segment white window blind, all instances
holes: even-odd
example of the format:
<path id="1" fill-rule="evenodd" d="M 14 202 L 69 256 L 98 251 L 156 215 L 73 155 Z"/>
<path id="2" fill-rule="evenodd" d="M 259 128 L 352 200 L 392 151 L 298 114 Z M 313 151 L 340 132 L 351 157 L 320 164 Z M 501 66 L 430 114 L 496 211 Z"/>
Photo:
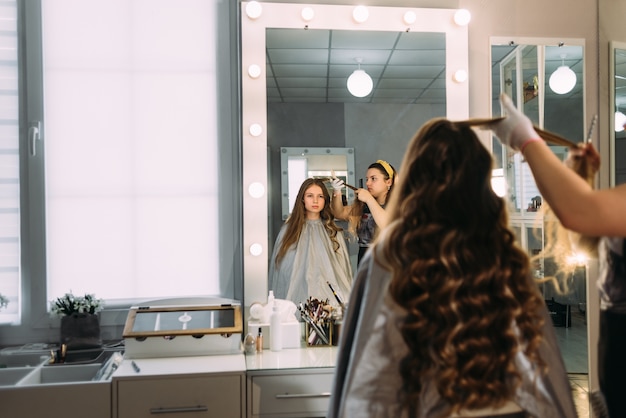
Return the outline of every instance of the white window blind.
<path id="1" fill-rule="evenodd" d="M 42 0 L 43 37 L 43 67 L 45 120 L 47 299 L 51 300 L 69 291 L 76 294 L 91 293 L 108 300 L 219 294 L 218 223 L 217 189 L 219 180 L 217 168 L 216 73 L 216 0 Z"/>
<path id="2" fill-rule="evenodd" d="M 17 10 L 16 1 L 0 1 L 0 300 L 0 324 L 18 324 L 20 320 L 20 291 L 21 287 L 20 264 L 20 221 L 19 214 L 20 204 L 19 181 L 19 130 L 18 65 Z"/>

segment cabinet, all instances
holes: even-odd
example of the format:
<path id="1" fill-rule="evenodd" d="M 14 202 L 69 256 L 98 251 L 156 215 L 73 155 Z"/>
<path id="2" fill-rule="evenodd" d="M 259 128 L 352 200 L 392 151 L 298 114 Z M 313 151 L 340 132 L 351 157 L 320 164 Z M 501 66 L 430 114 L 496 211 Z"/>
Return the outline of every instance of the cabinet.
<path id="1" fill-rule="evenodd" d="M 195 416 L 229 418 L 241 418 L 245 416 L 245 362 L 242 355 L 227 355 L 223 356 L 206 356 L 160 359 L 145 359 L 135 360 L 139 371 L 132 368 L 127 359 L 113 377 L 113 418 L 140 418 L 161 415 L 171 418 L 189 418 Z"/>
<path id="2" fill-rule="evenodd" d="M 278 352 L 265 351 L 261 354 L 247 356 L 247 418 L 285 418 L 326 417 L 332 386 L 337 349 L 333 347 L 288 349 Z"/>

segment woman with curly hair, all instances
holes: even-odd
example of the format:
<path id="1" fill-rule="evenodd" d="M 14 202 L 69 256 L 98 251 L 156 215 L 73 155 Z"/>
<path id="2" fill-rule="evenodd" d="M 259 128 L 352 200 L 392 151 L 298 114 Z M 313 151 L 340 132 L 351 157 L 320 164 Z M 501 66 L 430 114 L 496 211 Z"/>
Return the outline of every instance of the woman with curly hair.
<path id="1" fill-rule="evenodd" d="M 343 324 L 338 361 L 328 417 L 443 417 L 458 416 L 491 417 L 576 417 L 568 380 L 545 303 L 532 277 L 528 255 L 517 245 L 508 223 L 506 204 L 491 188 L 492 158 L 469 125 L 434 118 L 423 126 L 409 144 L 402 164 L 398 182 L 388 207 L 390 222 L 361 264 Z"/>
<path id="2" fill-rule="evenodd" d="M 323 180 L 310 178 L 303 182 L 298 192 L 292 212 L 279 232 L 270 261 L 269 284 L 276 298 L 291 300 L 295 303 L 304 302 L 311 296 L 320 300 L 336 300 L 328 284 L 329 282 L 340 297 L 345 301 L 349 296 L 352 278 L 352 271 L 347 247 L 341 228 L 336 225 L 330 209 L 330 196 Z"/>

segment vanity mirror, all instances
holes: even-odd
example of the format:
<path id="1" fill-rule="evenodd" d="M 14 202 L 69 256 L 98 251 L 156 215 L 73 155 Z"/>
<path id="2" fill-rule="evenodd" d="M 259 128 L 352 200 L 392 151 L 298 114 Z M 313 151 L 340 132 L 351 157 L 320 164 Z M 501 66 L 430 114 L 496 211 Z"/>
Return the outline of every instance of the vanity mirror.
<path id="1" fill-rule="evenodd" d="M 612 121 L 611 126 L 615 128 L 610 130 L 610 181 L 611 186 L 626 183 L 626 159 L 615 157 L 626 155 L 626 131 L 624 127 L 626 124 L 626 43 L 620 42 L 611 42 L 611 49 L 612 53 L 610 56 L 611 60 L 610 65 L 611 74 L 610 83 L 610 90 L 613 96 L 612 102 L 613 106 L 611 113 L 612 117 Z"/>
<path id="2" fill-rule="evenodd" d="M 386 147 L 401 156 L 409 139 L 422 122 L 434 116 L 446 116 L 452 119 L 468 118 L 468 86 L 467 79 L 468 57 L 466 22 L 455 23 L 455 16 L 460 16 L 455 9 L 424 9 L 396 7 L 376 7 L 242 2 L 242 140 L 244 197 L 244 301 L 247 306 L 256 301 L 264 301 L 267 296 L 268 255 L 274 238 L 269 222 L 277 217 L 271 213 L 279 212 L 278 220 L 282 221 L 281 199 L 274 197 L 281 184 L 271 181 L 271 172 L 277 173 L 279 147 L 352 147 L 350 138 L 376 137 L 376 144 L 361 143 L 355 148 L 356 175 L 365 172 L 373 157 L 365 156 L 361 162 L 359 155 L 366 155 L 368 150 Z M 376 92 L 376 88 L 382 88 L 385 65 L 368 64 L 367 48 L 361 45 L 359 56 L 346 57 L 345 50 L 335 74 L 330 63 L 326 65 L 328 80 L 324 90 L 324 104 L 343 106 L 340 111 L 323 111 L 327 118 L 315 119 L 316 112 L 311 109 L 306 117 L 290 117 L 297 101 L 273 103 L 274 94 L 304 93 L 306 89 L 315 89 L 315 83 L 274 92 L 270 75 L 274 75 L 281 56 L 281 50 L 272 55 L 266 48 L 269 41 L 279 37 L 279 42 L 291 42 L 303 39 L 322 38 L 340 40 L 354 31 L 378 33 L 381 41 L 389 32 L 398 44 L 410 39 L 414 32 L 437 38 L 441 36 L 444 46 L 444 65 L 440 67 L 441 89 L 445 89 L 444 101 L 438 103 L 445 111 L 433 114 L 431 110 L 421 112 L 422 120 L 413 119 L 404 126 L 403 115 L 410 107 L 406 100 L 394 103 L 396 107 L 382 118 L 381 113 L 375 106 L 375 98 L 383 98 L 384 92 Z M 372 76 L 374 92 L 364 98 L 348 97 L 353 106 L 347 107 L 333 95 L 344 91 L 348 77 L 359 65 L 354 58 L 362 58 L 361 67 Z M 278 144 L 274 142 L 282 134 L 275 121 L 299 121 L 300 126 L 309 126 L 307 134 L 318 132 L 311 143 L 296 143 L 303 134 L 289 135 L 291 142 Z M 404 144 L 389 146 L 386 141 L 393 136 L 391 131 L 396 128 L 404 129 Z M 418 91 L 427 91 L 426 86 L 408 86 L 406 79 L 395 86 L 389 85 L 389 91 L 412 88 Z M 329 132 L 324 130 L 340 114 L 340 131 Z M 319 68 L 309 61 L 301 77 L 310 76 Z M 300 55 L 300 62 L 306 62 L 316 56 L 309 51 Z M 330 143 L 330 137 L 343 138 L 343 144 Z M 419 53 L 428 61 L 429 50 L 424 50 Z M 415 71 L 413 82 L 424 77 Z M 290 30 L 290 36 L 278 37 L 285 30 Z M 424 62 L 421 69 L 427 69 L 429 62 Z M 291 83 L 296 83 L 299 77 L 292 77 Z M 389 55 L 389 62 L 395 58 Z"/>
<path id="3" fill-rule="evenodd" d="M 587 136 L 584 110 L 584 40 L 575 39 L 559 40 L 545 39 L 491 38 L 492 86 L 492 116 L 501 116 L 499 97 L 501 92 L 508 94 L 517 106 L 539 127 L 560 135 L 574 142 L 583 142 Z M 510 221 L 520 243 L 531 255 L 540 253 L 544 245 L 542 230 L 543 220 L 538 209 L 542 199 L 529 169 L 519 153 L 500 146 L 499 141 L 493 140 L 493 152 L 505 175 L 511 216 Z M 551 303 L 556 302 L 571 315 L 555 326 L 567 326 L 572 323 L 571 316 L 572 312 L 582 318 L 576 330 L 571 330 L 578 338 L 578 344 L 570 344 L 562 347 L 567 370 L 572 373 L 588 373 L 587 346 L 587 329 L 585 324 L 587 284 L 585 267 L 579 267 L 572 276 L 569 285 L 571 292 L 565 296 L 558 293 L 550 282 L 540 285 L 544 298 Z M 537 279 L 554 274 L 555 264 L 549 259 L 535 261 L 534 270 Z M 549 145 L 560 158 L 566 158 L 567 147 Z M 568 81 L 569 76 L 572 80 L 570 85 L 560 90 L 558 83 Z M 559 79 L 560 72 L 566 72 L 564 79 Z"/>

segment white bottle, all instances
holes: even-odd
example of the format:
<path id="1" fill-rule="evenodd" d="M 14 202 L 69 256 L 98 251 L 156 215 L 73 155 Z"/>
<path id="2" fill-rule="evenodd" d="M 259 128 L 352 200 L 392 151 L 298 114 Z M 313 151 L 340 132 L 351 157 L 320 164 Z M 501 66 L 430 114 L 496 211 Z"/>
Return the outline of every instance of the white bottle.
<path id="1" fill-rule="evenodd" d="M 278 304 L 274 300 L 272 309 L 272 313 L 270 316 L 270 351 L 282 351 L 282 327 Z"/>

